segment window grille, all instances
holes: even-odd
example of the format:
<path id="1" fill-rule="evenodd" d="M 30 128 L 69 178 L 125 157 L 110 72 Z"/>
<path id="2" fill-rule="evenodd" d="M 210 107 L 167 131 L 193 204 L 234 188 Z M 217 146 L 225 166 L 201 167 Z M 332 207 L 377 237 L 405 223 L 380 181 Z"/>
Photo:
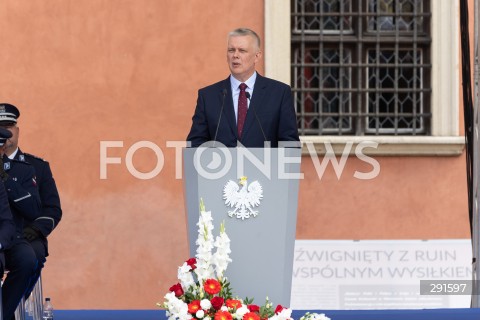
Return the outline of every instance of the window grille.
<path id="1" fill-rule="evenodd" d="M 424 0 L 291 0 L 292 89 L 297 114 L 299 133 L 303 135 L 429 135 L 431 123 L 430 98 L 431 88 L 430 37 L 430 3 Z"/>

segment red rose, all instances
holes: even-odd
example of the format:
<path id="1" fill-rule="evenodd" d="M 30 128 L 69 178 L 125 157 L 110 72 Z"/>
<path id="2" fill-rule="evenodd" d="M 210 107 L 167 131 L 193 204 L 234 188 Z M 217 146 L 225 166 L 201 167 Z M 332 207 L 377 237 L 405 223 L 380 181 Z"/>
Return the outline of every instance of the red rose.
<path id="1" fill-rule="evenodd" d="M 188 304 L 188 312 L 194 315 L 195 315 L 196 312 L 201 309 L 200 302 L 199 300 L 195 300 Z"/>
<path id="2" fill-rule="evenodd" d="M 210 302 L 211 302 L 212 306 L 215 310 L 218 310 L 223 306 L 224 300 L 222 297 L 215 296 L 217 297 L 213 297 Z"/>
<path id="3" fill-rule="evenodd" d="M 275 310 L 275 314 L 277 314 L 281 312 L 284 308 L 283 306 L 279 305 L 278 304 Z"/>
<path id="4" fill-rule="evenodd" d="M 247 313 L 243 316 L 243 320 L 260 320 L 260 318 L 258 314 L 253 312 L 249 312 Z"/>
<path id="5" fill-rule="evenodd" d="M 232 320 L 232 316 L 229 312 L 225 311 L 219 311 L 215 313 L 214 320 Z"/>
<path id="6" fill-rule="evenodd" d="M 171 292 L 174 292 L 176 297 L 179 297 L 183 295 L 184 293 L 183 289 L 180 283 L 178 283 L 169 288 L 170 293 Z"/>
<path id="7" fill-rule="evenodd" d="M 221 289 L 221 285 L 220 284 L 217 280 L 213 279 L 207 279 L 204 283 L 204 289 L 206 293 L 213 295 L 219 293 Z"/>
<path id="8" fill-rule="evenodd" d="M 196 258 L 191 258 L 186 261 L 186 263 L 190 266 L 192 270 L 195 270 L 196 268 Z"/>
<path id="9" fill-rule="evenodd" d="M 247 305 L 247 309 L 248 308 L 250 312 L 258 312 L 260 311 L 260 307 L 258 305 L 250 304 L 252 305 Z"/>

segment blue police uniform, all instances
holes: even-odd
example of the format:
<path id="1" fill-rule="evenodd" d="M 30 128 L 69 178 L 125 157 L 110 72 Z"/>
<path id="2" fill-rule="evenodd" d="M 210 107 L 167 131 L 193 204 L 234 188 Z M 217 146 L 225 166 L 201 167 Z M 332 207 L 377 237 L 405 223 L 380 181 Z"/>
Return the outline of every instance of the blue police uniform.
<path id="1" fill-rule="evenodd" d="M 23 235 L 23 231 L 26 221 L 32 221 L 41 216 L 41 203 L 36 181 L 34 168 L 31 164 L 14 159 L 12 160 L 4 155 L 3 160 L 4 171 L 7 173 L 8 177 L 4 183 L 16 230 L 14 239 L 12 245 L 5 250 L 6 267 L 9 271 L 5 279 L 2 290 L 3 312 L 4 319 L 8 320 L 12 318 L 15 310 L 31 283 L 37 264 L 37 260 L 36 255 L 32 247 Z"/>
<path id="2" fill-rule="evenodd" d="M 21 237 L 17 240 L 20 244 L 15 246 L 19 255 L 6 256 L 8 267 L 9 261 L 22 262 L 16 268 L 26 270 L 30 268 L 30 262 L 34 260 L 34 270 L 26 287 L 24 278 L 11 280 L 11 288 L 12 304 L 5 305 L 4 298 L 4 319 L 9 320 L 14 311 L 11 307 L 15 301 L 21 299 L 22 295 L 28 297 L 38 278 L 48 255 L 48 246 L 47 237 L 58 224 L 62 216 L 60 200 L 54 179 L 48 162 L 32 155 L 27 154 L 17 149 L 14 159 L 5 159 L 6 171 L 15 179 L 8 179 L 5 183 L 8 192 L 13 215 L 17 217 L 17 236 Z M 7 103 L 0 103 L 0 129 L 6 128 L 10 130 L 15 127 L 20 114 L 19 108 Z M 14 286 L 23 290 L 19 295 Z M 28 182 L 34 180 L 35 188 Z M 9 274 L 5 282 L 4 291 L 8 281 Z M 25 188 L 21 191 L 19 184 Z M 20 214 L 15 214 L 17 209 Z M 26 176 L 20 177 L 21 173 Z M 10 157 L 14 154 L 10 152 Z M 12 181 L 18 184 L 14 185 Z M 22 194 L 23 190 L 27 192 Z M 29 272 L 25 271 L 25 275 Z"/>
<path id="3" fill-rule="evenodd" d="M 4 250 L 10 247 L 13 241 L 15 234 L 15 227 L 9 205 L 8 199 L 4 185 L 4 184 L 0 182 L 0 277 L 4 278 L 3 277 L 4 270 L 5 266 L 5 261 Z M 0 146 L 2 146 L 6 140 L 8 138 L 12 137 L 12 133 L 6 129 L 0 128 Z M 7 176 L 3 170 L 3 164 L 0 158 L 0 180 L 3 182 L 4 179 L 7 179 Z"/>
<path id="4" fill-rule="evenodd" d="M 5 257 L 4 253 L 5 249 L 10 247 L 13 242 L 15 234 L 15 227 L 9 205 L 8 198 L 5 188 L 4 184 L 0 182 L 0 277 L 4 278 L 3 277 L 4 272 L 5 268 Z M 5 139 L 11 137 L 11 133 L 7 130 L 0 128 L 0 135 L 1 143 L 2 145 Z M 2 179 L 7 177 L 1 169 L 2 168 L 0 165 L 0 175 Z M 0 164 L 2 163 L 0 158 Z"/>
<path id="5" fill-rule="evenodd" d="M 10 247 L 13 241 L 15 233 L 15 226 L 10 209 L 6 192 L 4 185 L 0 182 L 0 276 L 4 277 L 3 275 L 5 264 L 4 250 Z"/>
<path id="6" fill-rule="evenodd" d="M 59 194 L 48 162 L 31 154 L 25 153 L 23 153 L 19 148 L 13 159 L 29 163 L 33 166 L 35 171 L 37 184 L 42 206 L 41 215 L 33 221 L 27 221 L 24 231 L 24 237 L 28 240 L 35 251 L 38 263 L 33 280 L 30 287 L 25 294 L 26 298 L 29 295 L 40 275 L 48 254 L 48 243 L 47 236 L 53 231 L 60 221 L 62 217 L 62 212 Z"/>

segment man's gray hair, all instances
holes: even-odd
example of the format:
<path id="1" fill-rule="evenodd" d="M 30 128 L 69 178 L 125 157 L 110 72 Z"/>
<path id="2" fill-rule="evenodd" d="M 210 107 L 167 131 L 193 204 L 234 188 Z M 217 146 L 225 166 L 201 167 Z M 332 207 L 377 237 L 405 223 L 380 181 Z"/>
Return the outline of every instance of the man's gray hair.
<path id="1" fill-rule="evenodd" d="M 228 36 L 229 38 L 233 36 L 244 36 L 248 35 L 254 37 L 259 50 L 261 47 L 261 42 L 260 38 L 257 33 L 250 29 L 246 28 L 237 28 L 229 33 Z"/>

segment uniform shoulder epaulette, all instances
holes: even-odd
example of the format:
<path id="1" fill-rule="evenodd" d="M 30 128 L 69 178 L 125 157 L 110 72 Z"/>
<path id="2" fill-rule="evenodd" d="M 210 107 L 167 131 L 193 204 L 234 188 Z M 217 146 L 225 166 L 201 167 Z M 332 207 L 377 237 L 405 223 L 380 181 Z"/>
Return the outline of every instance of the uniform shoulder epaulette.
<path id="1" fill-rule="evenodd" d="M 44 159 L 35 155 L 28 153 L 22 153 L 27 157 L 28 157 L 38 160 L 45 162 L 46 162 L 48 161 Z"/>

